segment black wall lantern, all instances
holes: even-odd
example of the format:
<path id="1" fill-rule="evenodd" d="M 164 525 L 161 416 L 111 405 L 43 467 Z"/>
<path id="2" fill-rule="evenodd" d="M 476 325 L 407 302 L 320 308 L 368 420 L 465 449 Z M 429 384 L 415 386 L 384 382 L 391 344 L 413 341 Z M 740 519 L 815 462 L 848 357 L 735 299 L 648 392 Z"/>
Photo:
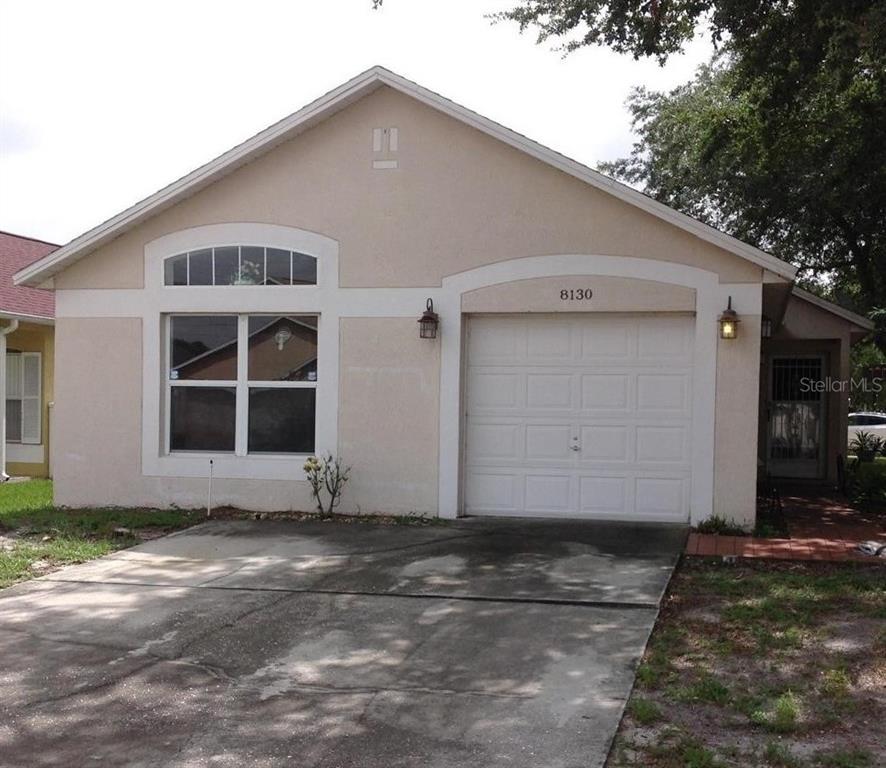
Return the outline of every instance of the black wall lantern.
<path id="1" fill-rule="evenodd" d="M 761 319 L 761 337 L 765 339 L 769 339 L 772 335 L 773 325 L 772 319 L 767 316 L 768 315 L 763 315 Z"/>
<path id="2" fill-rule="evenodd" d="M 737 336 L 737 328 L 740 321 L 736 312 L 732 308 L 731 295 L 728 300 L 728 306 L 720 316 L 718 320 L 720 331 L 720 338 L 725 339 L 735 339 Z"/>
<path id="3" fill-rule="evenodd" d="M 433 311 L 433 300 L 428 297 L 425 311 L 418 321 L 420 326 L 420 338 L 434 339 L 437 335 L 437 331 L 439 323 L 439 316 Z"/>

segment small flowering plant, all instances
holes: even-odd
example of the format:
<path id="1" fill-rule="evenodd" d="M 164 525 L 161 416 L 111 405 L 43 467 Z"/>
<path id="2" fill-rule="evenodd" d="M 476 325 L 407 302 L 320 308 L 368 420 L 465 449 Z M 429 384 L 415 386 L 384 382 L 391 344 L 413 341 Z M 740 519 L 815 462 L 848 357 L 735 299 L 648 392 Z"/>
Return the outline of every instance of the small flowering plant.
<path id="1" fill-rule="evenodd" d="M 330 515 L 340 503 L 343 488 L 348 479 L 350 468 L 343 465 L 340 458 L 333 457 L 330 452 L 322 456 L 310 456 L 302 466 L 312 490 L 312 497 L 316 500 L 318 512 L 322 515 Z"/>

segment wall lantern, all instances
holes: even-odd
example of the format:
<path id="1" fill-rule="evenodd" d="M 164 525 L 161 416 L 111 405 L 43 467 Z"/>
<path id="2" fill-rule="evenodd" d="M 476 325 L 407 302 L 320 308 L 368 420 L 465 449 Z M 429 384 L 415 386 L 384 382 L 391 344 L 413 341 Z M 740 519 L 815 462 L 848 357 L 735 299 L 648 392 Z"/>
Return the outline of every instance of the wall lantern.
<path id="1" fill-rule="evenodd" d="M 728 305 L 718 319 L 720 330 L 720 338 L 725 339 L 735 339 L 737 336 L 737 326 L 740 321 L 736 312 L 732 308 L 731 295 L 728 300 Z"/>
<path id="2" fill-rule="evenodd" d="M 772 334 L 773 326 L 772 319 L 765 315 L 763 315 L 761 319 L 761 337 L 765 339 L 771 338 Z"/>
<path id="3" fill-rule="evenodd" d="M 434 339 L 437 335 L 437 330 L 439 323 L 439 316 L 433 311 L 433 300 L 428 297 L 425 311 L 422 316 L 418 321 L 420 326 L 420 338 Z"/>

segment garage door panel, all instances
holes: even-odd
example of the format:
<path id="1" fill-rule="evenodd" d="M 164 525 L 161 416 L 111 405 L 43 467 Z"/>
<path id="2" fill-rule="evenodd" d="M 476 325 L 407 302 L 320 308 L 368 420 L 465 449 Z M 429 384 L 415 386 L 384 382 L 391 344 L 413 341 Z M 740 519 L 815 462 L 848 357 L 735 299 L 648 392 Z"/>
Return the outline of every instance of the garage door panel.
<path id="1" fill-rule="evenodd" d="M 636 479 L 636 509 L 638 515 L 648 518 L 667 518 L 672 519 L 680 516 L 686 505 L 686 489 L 687 481 L 683 478 L 660 478 L 641 477 Z"/>
<path id="2" fill-rule="evenodd" d="M 625 463 L 630 460 L 630 451 L 631 441 L 630 428 L 625 424 L 615 425 L 588 425 L 580 427 L 581 461 L 600 461 Z"/>
<path id="3" fill-rule="evenodd" d="M 511 474 L 500 472 L 479 472 L 475 471 L 470 473 L 467 479 L 471 490 L 471 506 L 473 513 L 478 514 L 488 511 L 508 512 L 516 514 L 522 509 L 522 496 L 519 492 L 522 484 L 522 476 L 517 474 Z"/>
<path id="4" fill-rule="evenodd" d="M 527 407 L 531 409 L 552 409 L 569 410 L 573 408 L 574 375 L 570 373 L 528 373 L 526 377 Z"/>
<path id="5" fill-rule="evenodd" d="M 567 475 L 541 474 L 528 474 L 525 478 L 524 505 L 525 511 L 533 513 L 551 513 L 568 514 L 573 506 L 571 495 L 571 477 Z"/>
<path id="6" fill-rule="evenodd" d="M 688 517 L 691 458 L 691 406 L 693 317 L 576 314 L 568 316 L 483 317 L 470 320 L 468 344 L 465 510 L 470 514 L 512 514 L 685 521 Z M 500 329 L 503 342 L 498 348 L 495 342 Z"/>
<path id="7" fill-rule="evenodd" d="M 685 332 L 685 318 L 676 318 L 658 317 L 655 323 L 641 323 L 638 327 L 638 358 L 648 360 L 659 359 L 674 362 L 688 362 L 691 357 L 692 341 L 692 336 Z"/>
<path id="8" fill-rule="evenodd" d="M 628 408 L 630 401 L 630 390 L 631 378 L 628 374 L 618 373 L 599 374 L 595 373 L 586 373 L 581 376 L 581 402 L 580 407 L 584 410 L 625 412 Z"/>
<path id="9" fill-rule="evenodd" d="M 689 373 L 675 375 L 667 374 L 638 374 L 637 379 L 637 397 L 636 410 L 638 414 L 648 414 L 652 412 L 667 412 L 675 414 L 689 414 Z"/>
<path id="10" fill-rule="evenodd" d="M 541 459 L 556 459 L 562 461 L 571 461 L 570 441 L 572 430 L 569 424 L 561 425 L 526 424 L 526 450 L 525 457 L 530 462 Z"/>
<path id="11" fill-rule="evenodd" d="M 517 372 L 501 372 L 475 371 L 470 378 L 469 385 L 472 401 L 476 408 L 489 409 L 518 408 L 524 404 L 522 395 L 523 389 L 523 376 Z"/>
<path id="12" fill-rule="evenodd" d="M 688 463 L 689 459 L 688 450 L 688 430 L 681 426 L 637 426 L 636 431 L 636 462 L 667 462 Z"/>
<path id="13" fill-rule="evenodd" d="M 594 475 L 596 476 L 581 476 L 579 482 L 579 512 L 594 516 L 624 516 L 624 510 L 628 507 L 629 495 L 628 478 L 624 477 Z"/>
<path id="14" fill-rule="evenodd" d="M 569 361 L 573 358 L 572 339 L 572 325 L 566 321 L 538 319 L 540 321 L 525 325 L 527 358 L 526 363 L 531 364 L 542 364 L 555 363 L 559 361 Z"/>
<path id="15" fill-rule="evenodd" d="M 482 365 L 494 365 L 506 361 L 516 362 L 525 358 L 525 330 L 522 323 L 517 320 L 504 320 L 494 323 L 473 322 L 471 326 L 468 354 L 473 364 Z"/>
<path id="16" fill-rule="evenodd" d="M 467 435 L 467 443 L 470 460 L 476 457 L 486 460 L 516 460 L 523 458 L 522 439 L 524 429 L 522 425 L 518 424 L 484 423 L 473 423 L 468 426 Z"/>
<path id="17" fill-rule="evenodd" d="M 626 321 L 622 318 L 599 318 L 593 327 L 586 325 L 581 328 L 581 359 L 597 361 L 601 359 L 626 360 L 633 356 L 635 348 L 636 328 L 631 322 Z"/>

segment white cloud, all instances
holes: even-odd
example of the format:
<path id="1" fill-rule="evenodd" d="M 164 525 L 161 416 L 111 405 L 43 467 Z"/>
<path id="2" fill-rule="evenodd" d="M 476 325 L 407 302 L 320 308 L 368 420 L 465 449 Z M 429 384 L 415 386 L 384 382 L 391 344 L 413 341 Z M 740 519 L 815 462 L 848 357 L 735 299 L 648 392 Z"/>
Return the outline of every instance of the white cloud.
<path id="1" fill-rule="evenodd" d="M 592 165 L 628 151 L 632 140 L 624 99 L 634 84 L 664 89 L 685 81 L 711 51 L 707 41 L 697 41 L 662 69 L 652 61 L 637 62 L 604 49 L 584 50 L 565 58 L 508 24 L 491 25 L 483 15 L 512 5 L 506 0 L 386 0 L 383 11 L 372 11 L 370 0 L 283 1 L 161 0 L 141 5 L 93 0 L 78 1 L 4 3 L 0 16 L 0 192 L 0 228 L 62 243 L 184 174 L 370 66 L 378 63 L 578 160 Z"/>

